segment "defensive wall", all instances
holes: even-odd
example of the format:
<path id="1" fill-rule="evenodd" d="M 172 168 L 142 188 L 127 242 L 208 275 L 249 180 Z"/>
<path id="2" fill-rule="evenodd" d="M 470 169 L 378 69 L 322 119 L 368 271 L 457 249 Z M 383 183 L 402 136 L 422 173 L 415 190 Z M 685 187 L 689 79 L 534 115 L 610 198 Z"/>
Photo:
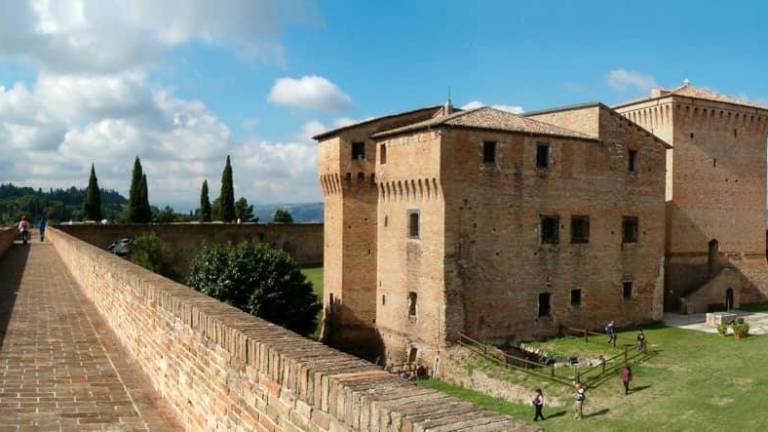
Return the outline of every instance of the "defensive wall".
<path id="1" fill-rule="evenodd" d="M 321 264 L 323 260 L 323 224 L 232 224 L 210 223 L 175 223 L 173 224 L 116 224 L 112 225 L 90 224 L 58 225 L 57 228 L 100 248 L 105 249 L 114 241 L 123 238 L 133 238 L 142 233 L 154 232 L 168 248 L 169 258 L 173 272 L 182 277 L 186 275 L 191 262 L 203 243 L 216 244 L 231 242 L 235 243 L 247 240 L 263 243 L 268 243 L 287 252 L 301 265 Z"/>
<path id="2" fill-rule="evenodd" d="M 386 372 L 368 362 L 297 335 L 144 269 L 56 228 L 50 228 L 48 237 L 87 298 L 91 300 L 124 347 L 139 364 L 187 430 L 279 431 L 513 431 L 533 429 L 510 418 L 481 410 L 471 404 L 416 385 Z"/>
<path id="3" fill-rule="evenodd" d="M 15 227 L 0 227 L 0 256 L 2 256 L 13 243 L 18 234 L 18 232 Z"/>

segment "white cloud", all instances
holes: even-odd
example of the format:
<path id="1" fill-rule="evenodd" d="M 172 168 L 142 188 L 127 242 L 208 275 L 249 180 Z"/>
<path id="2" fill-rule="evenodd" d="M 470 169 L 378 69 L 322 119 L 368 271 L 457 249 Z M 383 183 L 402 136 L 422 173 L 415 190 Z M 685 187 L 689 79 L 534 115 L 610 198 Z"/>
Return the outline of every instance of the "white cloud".
<path id="1" fill-rule="evenodd" d="M 631 88 L 645 92 L 649 91 L 653 88 L 658 86 L 653 76 L 634 71 L 630 71 L 623 69 L 616 69 L 610 71 L 607 76 L 607 82 L 612 89 L 619 91 L 624 91 Z"/>
<path id="2" fill-rule="evenodd" d="M 288 24 L 296 22 L 318 22 L 319 15 L 313 2 L 302 0 L 283 1 L 273 0 L 229 0 L 224 2 L 212 0 L 130 0 L 4 0 L 3 9 L 6 13 L 0 14 L 0 55 L 27 61 L 49 70 L 72 72 L 91 71 L 112 72 L 141 67 L 161 61 L 163 53 L 176 46 L 191 42 L 230 47 L 244 55 L 279 62 L 283 61 L 283 51 L 279 39 L 282 29 Z"/>
<path id="3" fill-rule="evenodd" d="M 333 83 L 324 77 L 313 75 L 309 75 L 298 79 L 290 78 L 281 78 L 276 81 L 267 98 L 270 103 L 301 109 L 312 109 L 327 112 L 343 110 L 349 107 L 351 103 L 351 99 Z"/>
<path id="4" fill-rule="evenodd" d="M 500 104 L 495 105 L 491 105 L 491 107 L 497 109 L 509 112 L 515 114 L 520 114 L 525 112 L 522 106 L 516 106 Z M 467 110 L 479 108 L 486 106 L 488 106 L 481 101 L 477 100 L 474 100 L 466 104 L 461 107 L 462 109 Z"/>

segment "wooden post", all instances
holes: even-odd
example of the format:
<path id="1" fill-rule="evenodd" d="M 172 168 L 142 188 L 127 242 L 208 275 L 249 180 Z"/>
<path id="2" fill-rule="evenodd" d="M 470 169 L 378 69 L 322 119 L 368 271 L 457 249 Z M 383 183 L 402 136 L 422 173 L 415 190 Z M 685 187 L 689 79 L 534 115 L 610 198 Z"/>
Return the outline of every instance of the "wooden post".
<path id="1" fill-rule="evenodd" d="M 578 369 L 577 368 L 575 375 L 575 379 L 576 383 L 580 383 L 580 373 Z"/>
<path id="2" fill-rule="evenodd" d="M 602 358 L 601 361 L 602 370 L 602 374 L 605 374 L 605 370 L 606 364 L 605 358 Z"/>
<path id="3" fill-rule="evenodd" d="M 550 365 L 550 376 L 554 378 L 555 374 L 555 370 L 554 365 Z"/>

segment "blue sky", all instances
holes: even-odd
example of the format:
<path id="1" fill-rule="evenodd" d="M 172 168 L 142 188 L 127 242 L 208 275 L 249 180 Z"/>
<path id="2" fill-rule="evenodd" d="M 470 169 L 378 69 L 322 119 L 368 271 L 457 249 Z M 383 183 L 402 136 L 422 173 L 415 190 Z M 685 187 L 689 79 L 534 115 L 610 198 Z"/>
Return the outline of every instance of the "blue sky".
<path id="1" fill-rule="evenodd" d="M 90 162 L 95 160 L 103 185 L 127 191 L 131 158 L 138 153 L 146 162 L 153 204 L 171 204 L 182 209 L 194 207 L 200 182 L 206 178 L 216 185 L 226 153 L 233 154 L 237 192 L 255 203 L 320 201 L 314 170 L 315 145 L 307 137 L 328 128 L 377 115 L 443 102 L 450 88 L 454 103 L 460 106 L 474 101 L 526 110 L 597 100 L 611 104 L 646 94 L 651 86 L 676 87 L 687 77 L 696 85 L 768 104 L 768 31 L 763 23 L 768 7 L 761 2 L 583 2 L 567 1 L 512 2 L 392 1 L 387 2 L 200 0 L 169 0 L 164 11 L 147 0 L 138 0 L 127 5 L 104 0 L 39 1 L 9 0 L 0 22 L 0 139 L 11 151 L 0 157 L 0 180 L 43 187 L 85 183 Z"/>

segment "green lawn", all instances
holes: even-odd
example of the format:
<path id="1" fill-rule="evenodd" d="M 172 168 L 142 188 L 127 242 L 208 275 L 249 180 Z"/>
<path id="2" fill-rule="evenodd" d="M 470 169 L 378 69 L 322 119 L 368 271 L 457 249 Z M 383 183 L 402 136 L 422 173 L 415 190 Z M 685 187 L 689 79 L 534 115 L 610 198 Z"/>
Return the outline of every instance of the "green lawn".
<path id="1" fill-rule="evenodd" d="M 323 296 L 323 266 L 310 266 L 301 268 L 302 273 L 306 276 L 307 280 L 312 283 L 313 289 L 317 295 L 320 302 L 322 302 Z M 322 309 L 318 314 L 318 324 L 317 329 L 313 335 L 314 339 L 318 339 L 320 335 L 321 322 L 322 316 Z"/>
<path id="2" fill-rule="evenodd" d="M 641 365 L 633 367 L 635 392 L 624 397 L 618 374 L 588 392 L 588 398 L 585 404 L 585 419 L 578 421 L 571 418 L 571 396 L 569 388 L 513 372 L 503 374 L 508 379 L 532 389 L 542 387 L 547 394 L 556 396 L 568 404 L 564 407 L 545 407 L 545 415 L 555 415 L 537 425 L 548 431 L 686 431 L 768 430 L 768 419 L 765 415 L 765 404 L 768 399 L 768 370 L 765 366 L 768 349 L 768 336 L 752 336 L 739 342 L 733 338 L 667 327 L 659 327 L 645 330 L 650 348 L 655 354 Z M 529 421 L 533 415 L 531 405 L 506 402 L 429 379 L 422 384 L 476 403 L 487 408 Z M 545 342 L 566 352 L 576 349 L 591 350 L 581 338 L 559 338 Z M 620 333 L 619 341 L 633 341 L 635 332 Z M 479 362 L 472 367 L 492 368 L 489 364 Z"/>

